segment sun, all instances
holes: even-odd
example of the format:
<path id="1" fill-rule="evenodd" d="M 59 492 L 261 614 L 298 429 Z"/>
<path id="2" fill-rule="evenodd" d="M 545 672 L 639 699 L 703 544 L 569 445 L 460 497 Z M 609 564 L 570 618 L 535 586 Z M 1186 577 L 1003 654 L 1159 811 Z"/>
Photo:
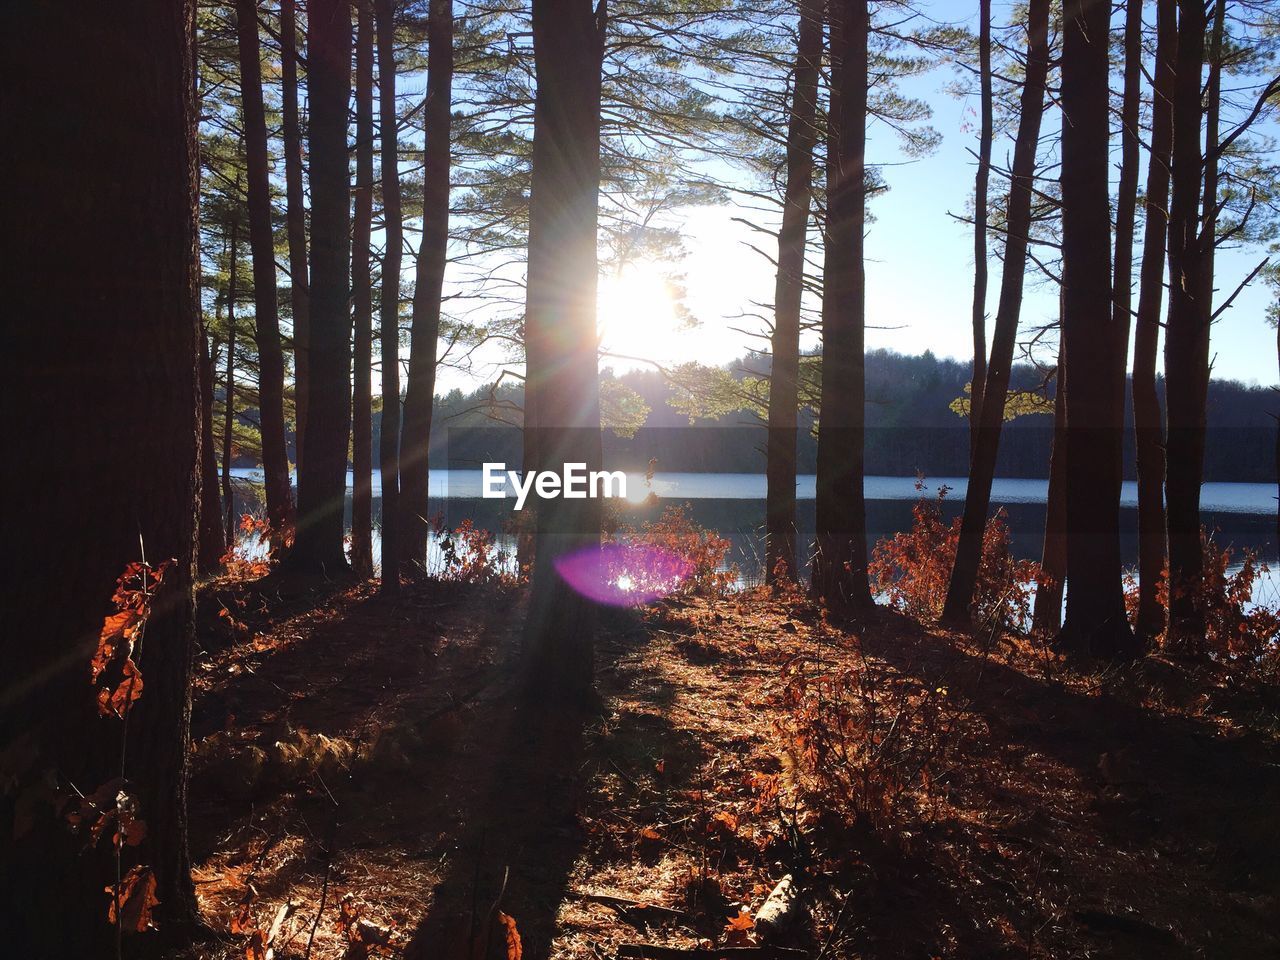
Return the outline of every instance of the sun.
<path id="1" fill-rule="evenodd" d="M 626 358 L 665 362 L 678 353 L 683 329 L 686 325 L 684 311 L 679 300 L 679 292 L 662 264 L 651 262 L 635 262 L 601 278 L 598 295 L 598 325 L 604 364 L 609 366 L 616 356 L 617 365 L 627 366 Z"/>

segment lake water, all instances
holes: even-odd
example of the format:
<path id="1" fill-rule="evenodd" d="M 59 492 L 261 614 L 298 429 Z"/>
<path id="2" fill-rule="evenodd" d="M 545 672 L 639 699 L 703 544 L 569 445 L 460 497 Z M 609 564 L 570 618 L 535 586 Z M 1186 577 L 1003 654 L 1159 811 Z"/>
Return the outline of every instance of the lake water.
<path id="1" fill-rule="evenodd" d="M 619 503 L 622 522 L 638 525 L 659 515 L 666 506 L 684 505 L 695 521 L 729 539 L 732 545 L 730 560 L 738 565 L 745 581 L 757 580 L 762 574 L 765 479 L 763 474 L 659 472 L 648 487 L 642 474 L 628 474 L 628 502 Z M 1202 518 L 1221 544 L 1254 550 L 1273 567 L 1277 566 L 1275 485 L 1248 483 L 1206 483 L 1201 490 Z M 870 476 L 865 478 L 868 536 L 871 542 L 911 527 L 913 504 L 922 496 L 934 499 L 942 486 L 949 489 L 942 508 L 948 517 L 960 513 L 967 484 L 966 478 L 927 478 L 920 490 L 915 477 Z M 511 517 L 514 500 L 481 499 L 482 473 L 478 470 L 432 470 L 427 517 L 441 517 L 450 528 L 468 518 L 481 527 L 500 532 Z M 1040 559 L 1048 480 L 999 478 L 993 485 L 992 506 L 1005 508 L 1013 537 L 1012 550 L 1021 558 Z M 1137 563 L 1137 491 L 1135 482 L 1126 482 L 1122 488 L 1121 511 L 1122 549 L 1128 565 Z M 814 526 L 815 479 L 811 474 L 797 477 L 797 525 L 801 542 L 811 542 Z M 1280 571 L 1273 570 L 1255 589 L 1255 600 L 1280 603 Z M 380 509 L 380 473 L 373 471 L 375 531 Z M 233 475 L 245 480 L 261 480 L 261 470 L 233 469 Z M 651 489 L 660 498 L 657 504 L 643 503 Z M 509 550 L 510 537 L 499 540 Z"/>

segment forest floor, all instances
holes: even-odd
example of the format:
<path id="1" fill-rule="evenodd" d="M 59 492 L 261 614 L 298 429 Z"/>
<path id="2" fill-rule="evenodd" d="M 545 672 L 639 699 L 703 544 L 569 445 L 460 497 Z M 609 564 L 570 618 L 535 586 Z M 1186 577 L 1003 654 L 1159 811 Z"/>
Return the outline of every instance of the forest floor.
<path id="1" fill-rule="evenodd" d="M 689 956 L 1255 958 L 1280 956 L 1280 697 L 1276 687 L 1243 682 L 1213 665 L 1190 667 L 1153 658 L 1121 671 L 1070 665 L 1030 641 L 949 633 L 882 611 L 859 631 L 833 629 L 802 600 L 754 592 L 607 613 L 597 648 L 597 682 L 604 708 L 584 721 L 523 706 L 516 687 L 523 596 L 513 589 L 425 581 L 387 600 L 368 582 L 297 588 L 267 580 L 213 582 L 201 594 L 190 813 L 197 894 L 212 937 L 184 957 L 319 958 L 394 956 L 471 960 L 522 955 L 526 958 L 681 957 L 652 947 L 717 949 Z M 788 873 L 800 895 L 793 921 L 779 933 L 752 924 L 771 890 Z"/>

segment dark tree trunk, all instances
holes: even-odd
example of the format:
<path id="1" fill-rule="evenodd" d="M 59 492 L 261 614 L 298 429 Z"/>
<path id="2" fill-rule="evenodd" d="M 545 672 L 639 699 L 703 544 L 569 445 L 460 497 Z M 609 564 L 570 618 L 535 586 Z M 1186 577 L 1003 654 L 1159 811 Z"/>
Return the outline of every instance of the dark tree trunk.
<path id="1" fill-rule="evenodd" d="M 413 565 L 424 565 L 429 531 L 427 516 L 429 453 L 441 312 L 442 287 L 446 265 L 449 226 L 451 109 L 453 58 L 453 0 L 432 0 L 429 12 L 428 37 L 428 72 L 424 117 L 425 127 L 423 229 L 416 265 L 416 279 L 412 310 L 412 332 L 404 414 L 404 427 L 400 468 L 401 483 L 403 559 Z"/>
<path id="2" fill-rule="evenodd" d="M 600 105 L 605 6 L 594 12 L 589 0 L 533 0 L 533 37 L 536 78 L 525 329 L 527 364 L 526 396 L 531 396 L 537 416 L 534 426 L 539 469 L 561 471 L 565 463 L 584 463 L 588 471 L 599 468 L 601 453 L 596 314 L 598 197 L 600 182 Z M 599 550 L 601 511 L 599 499 L 546 498 L 537 502 L 535 556 L 526 634 L 527 677 L 530 693 L 551 703 L 589 703 L 593 696 L 594 605 L 563 580 L 556 563 L 570 553 Z"/>
<path id="3" fill-rule="evenodd" d="M 236 530 L 234 512 L 234 494 L 231 473 L 235 416 L 234 410 L 235 392 L 235 357 L 237 337 L 236 322 L 236 307 L 238 295 L 238 220 L 233 220 L 230 228 L 227 313 L 228 317 L 228 350 L 225 371 L 223 432 L 221 481 L 226 538 L 229 545 L 234 545 Z"/>
<path id="4" fill-rule="evenodd" d="M 284 364 L 279 331 L 276 274 L 268 162 L 268 148 L 259 51 L 257 0 L 237 0 L 237 27 L 246 154 L 250 245 L 252 255 L 255 308 L 255 338 L 258 355 L 259 415 L 267 510 L 272 532 L 273 550 L 280 547 L 293 518 L 291 487 L 285 437 L 283 397 Z"/>
<path id="5" fill-rule="evenodd" d="M 1066 620 L 1059 638 L 1066 649 L 1096 656 L 1131 655 L 1135 647 L 1124 606 L 1119 528 L 1122 457 L 1123 405 L 1116 402 L 1122 395 L 1125 364 L 1124 338 L 1112 315 L 1110 220 L 1108 186 L 1109 116 L 1108 61 L 1109 6 L 1084 0 L 1068 0 L 1064 13 L 1064 43 L 1062 59 L 1062 99 L 1063 321 L 1070 386 L 1066 394 L 1068 577 Z"/>
<path id="6" fill-rule="evenodd" d="M 1142 70 L 1142 0 L 1128 0 L 1125 9 L 1123 87 L 1121 113 L 1121 161 L 1117 189 L 1113 278 L 1113 323 L 1123 346 L 1122 355 L 1127 357 L 1132 310 L 1132 279 L 1140 146 L 1139 133 L 1140 89 Z M 1125 405 L 1124 380 L 1122 376 L 1115 402 L 1120 409 Z"/>
<path id="7" fill-rule="evenodd" d="M 1137 318 L 1135 324 L 1132 390 L 1135 428 L 1139 539 L 1139 602 L 1136 621 L 1137 635 L 1145 642 L 1164 630 L 1165 614 L 1158 595 L 1166 560 L 1166 536 L 1163 486 L 1165 470 L 1164 435 L 1156 375 L 1168 224 L 1169 175 L 1172 141 L 1173 60 L 1177 43 L 1176 0 L 1156 0 L 1157 40 L 1153 83 L 1150 152 L 1145 201 L 1145 225 Z M 1126 56 L 1138 55 L 1132 47 Z"/>
<path id="8" fill-rule="evenodd" d="M 989 180 L 993 134 L 993 101 L 991 67 L 991 0 L 979 0 L 979 20 L 980 135 L 977 170 L 975 180 L 975 225 L 974 246 L 975 270 L 972 315 L 973 349 L 973 372 L 971 388 L 970 416 L 971 461 L 976 454 L 987 375 L 987 352 L 985 322 L 988 281 L 987 246 Z"/>
<path id="9" fill-rule="evenodd" d="M 298 100 L 296 0 L 280 0 L 280 19 L 283 158 L 286 188 L 286 228 L 289 254 L 290 292 L 293 326 L 295 377 L 295 438 L 296 460 L 300 466 L 303 456 L 307 406 L 309 362 L 307 347 L 309 334 L 308 274 L 302 144 Z"/>
<path id="10" fill-rule="evenodd" d="M 872 606 L 868 575 L 864 491 L 865 373 L 864 369 L 865 275 L 863 259 L 865 214 L 865 128 L 867 112 L 869 10 L 866 0 L 833 0 L 828 8 L 831 29 L 832 91 L 828 129 L 827 190 L 828 202 L 823 286 L 821 391 L 816 473 L 816 549 L 813 566 L 813 593 L 835 611 L 848 612 Z"/>
<path id="11" fill-rule="evenodd" d="M 822 5 L 820 0 L 800 0 L 798 38 L 792 102 L 787 133 L 787 178 L 779 239 L 768 407 L 766 525 L 766 576 L 771 584 L 780 578 L 795 580 L 799 569 L 796 562 L 796 462 L 801 304 L 804 282 L 804 261 L 812 191 L 813 156 L 817 130 L 815 122 L 819 67 L 822 53 Z"/>
<path id="12" fill-rule="evenodd" d="M 399 587 L 399 564 L 402 553 L 400 541 L 400 478 L 399 455 L 401 431 L 399 340 L 400 277 L 403 240 L 396 103 L 395 24 L 396 0 L 379 0 L 377 7 L 377 39 L 382 189 L 385 233 L 380 311 L 380 337 L 382 412 L 379 457 L 381 481 L 381 537 L 382 591 L 388 594 L 397 592 Z"/>
<path id="13" fill-rule="evenodd" d="M 220 567 L 227 545 L 218 494 L 218 467 L 215 449 L 213 408 L 214 362 L 206 333 L 202 331 L 200 337 L 200 495 L 199 540 L 197 571 L 202 576 L 212 573 Z"/>
<path id="14" fill-rule="evenodd" d="M 944 618 L 954 623 L 967 623 L 980 564 L 1020 316 L 1031 219 L 1036 161 L 1049 61 L 1048 23 L 1049 0 L 1031 0 L 1028 11 L 1028 53 L 1008 201 L 1006 243 L 1001 287 L 990 361 L 978 419 L 960 536 L 944 609 Z"/>
<path id="15" fill-rule="evenodd" d="M 61 813 L 78 806 L 75 788 L 88 794 L 123 773 L 148 832 L 140 846 L 123 848 L 122 870 L 143 864 L 157 876 L 157 926 L 173 935 L 197 916 L 187 854 L 185 805 L 199 471 L 199 342 L 196 109 L 194 98 L 194 4 L 146 0 L 121 6 L 69 0 L 8 7 L 0 57 L 13 78 L 0 93 L 4 115 L 23 135 L 9 139 L 0 162 L 9 191 L 3 206 L 3 234 L 12 239 L 2 263 L 6 318 L 0 362 L 6 397 L 22 398 L 22 416 L 5 419 L 5 455 L 40 472 L 40 484 L 6 471 L 7 514 L 3 652 L 8 668 L 0 714 L 0 776 L 6 787 L 0 802 L 0 919 L 5 955 L 17 957 L 104 957 L 116 953 L 104 890 L 117 880 L 109 828 L 101 843 L 82 853 L 88 835 L 74 835 Z M 99 715 L 89 668 L 118 577 L 144 554 L 149 562 L 177 561 L 155 595 L 144 642 L 133 654 L 146 686 L 125 724 Z M 15 819 L 15 801 L 32 814 Z"/>
<path id="16" fill-rule="evenodd" d="M 1197 601 L 1203 566 L 1200 532 L 1199 501 L 1203 466 L 1205 401 L 1209 332 L 1202 301 L 1212 283 L 1201 242 L 1199 217 L 1202 182 L 1201 122 L 1202 114 L 1201 85 L 1206 23 L 1203 5 L 1197 0 L 1179 1 L 1178 49 L 1175 70 L 1173 109 L 1172 185 L 1169 230 L 1170 291 L 1165 353 L 1167 420 L 1167 513 L 1170 585 L 1169 640 L 1192 651 L 1202 644 L 1204 620 Z"/>
<path id="17" fill-rule="evenodd" d="M 1064 586 L 1067 574 L 1066 523 L 1066 407 L 1067 373 L 1065 362 L 1064 340 L 1060 339 L 1055 394 L 1053 446 L 1050 461 L 1050 473 L 1046 503 L 1046 522 L 1033 616 L 1034 629 L 1043 635 L 1054 636 L 1061 627 Z"/>
<path id="18" fill-rule="evenodd" d="M 356 107 L 356 160 L 355 207 L 352 244 L 353 321 L 354 325 L 352 449 L 353 458 L 352 536 L 351 561 L 356 574 L 366 578 L 372 575 L 372 409 L 371 399 L 372 325 L 371 230 L 373 211 L 373 30 L 371 0 L 356 0 L 357 21 L 355 99 Z"/>
<path id="19" fill-rule="evenodd" d="M 307 18 L 312 212 L 308 410 L 307 456 L 299 475 L 297 536 L 289 558 L 297 571 L 332 573 L 347 568 L 343 544 L 347 456 L 351 395 L 351 325 L 348 307 L 350 210 L 347 132 L 348 102 L 351 90 L 351 13 L 349 0 L 310 0 Z"/>

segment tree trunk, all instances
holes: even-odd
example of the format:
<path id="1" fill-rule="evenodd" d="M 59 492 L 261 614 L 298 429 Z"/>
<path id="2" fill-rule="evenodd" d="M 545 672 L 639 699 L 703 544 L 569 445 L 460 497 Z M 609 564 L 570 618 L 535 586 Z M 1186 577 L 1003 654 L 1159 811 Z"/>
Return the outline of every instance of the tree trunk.
<path id="1" fill-rule="evenodd" d="M 312 210 L 308 411 L 307 455 L 298 482 L 299 514 L 295 544 L 289 558 L 298 571 L 332 574 L 347 568 L 343 544 L 347 456 L 351 395 L 351 323 L 348 308 L 350 210 L 347 132 L 348 102 L 351 90 L 351 13 L 349 0 L 310 0 L 307 19 Z"/>
<path id="2" fill-rule="evenodd" d="M 1123 347 L 1122 356 L 1127 357 L 1129 332 L 1132 315 L 1132 278 L 1140 147 L 1139 133 L 1140 89 L 1142 70 L 1142 0 L 1128 0 L 1125 7 L 1123 89 L 1121 112 L 1121 161 L 1117 189 L 1113 278 L 1113 322 Z M 1115 403 L 1121 410 L 1124 406 L 1124 378 L 1121 377 Z"/>
<path id="3" fill-rule="evenodd" d="M 1060 339 L 1055 394 L 1053 446 L 1050 461 L 1050 473 L 1046 503 L 1046 522 L 1033 616 L 1034 629 L 1043 635 L 1054 636 L 1061 627 L 1064 589 L 1067 574 L 1066 529 L 1066 407 L 1067 373 L 1065 362 L 1064 340 Z"/>
<path id="4" fill-rule="evenodd" d="M 864 488 L 864 362 L 865 276 L 863 258 L 865 217 L 865 128 L 867 112 L 869 11 L 866 0 L 832 0 L 828 10 L 831 27 L 832 91 L 828 133 L 827 190 L 828 202 L 823 287 L 821 392 L 816 471 L 816 551 L 813 566 L 813 592 L 832 609 L 846 613 L 873 605 L 868 579 Z"/>
<path id="5" fill-rule="evenodd" d="M 116 934 L 108 925 L 106 889 L 117 881 L 110 831 L 87 852 L 88 833 L 73 834 L 62 814 L 80 806 L 75 788 L 89 794 L 122 774 L 148 829 L 141 845 L 122 849 L 121 871 L 143 864 L 157 877 L 157 926 L 173 935 L 197 916 L 187 851 L 185 807 L 199 470 L 199 330 L 194 4 L 146 0 L 121 6 L 69 0 L 55 4 L 21 4 L 7 9 L 0 58 L 20 82 L 3 85 L 2 114 L 24 135 L 9 139 L 0 162 L 10 190 L 3 206 L 3 235 L 12 238 L 3 261 L 6 318 L 0 362 L 7 397 L 22 398 L 22 416 L 5 420 L 5 454 L 39 472 L 38 485 L 10 470 L 6 477 L 7 516 L 3 651 L 8 668 L 0 712 L 0 819 L 5 824 L 0 857 L 0 920 L 6 956 L 97 957 L 114 955 Z M 99 715 L 89 668 L 118 577 L 143 556 L 153 564 L 176 560 L 155 595 L 145 639 L 132 653 L 146 686 L 127 723 Z"/>
<path id="6" fill-rule="evenodd" d="M 1125 366 L 1124 342 L 1112 314 L 1110 219 L 1108 181 L 1109 119 L 1108 58 L 1109 6 L 1084 0 L 1068 0 L 1065 10 L 1061 92 L 1063 115 L 1061 180 L 1063 220 L 1063 322 L 1070 387 L 1066 394 L 1068 577 L 1066 620 L 1059 638 L 1066 649 L 1106 657 L 1130 655 L 1136 649 L 1124 606 L 1119 528 L 1122 458 L 1123 405 L 1116 402 L 1122 395 Z"/>
<path id="7" fill-rule="evenodd" d="M 1177 61 L 1175 69 L 1173 109 L 1172 186 L 1169 229 L 1170 292 L 1165 354 L 1167 413 L 1167 513 L 1170 585 L 1169 640 L 1178 647 L 1193 651 L 1202 645 L 1204 621 L 1198 600 L 1203 568 L 1199 509 L 1204 443 L 1204 386 L 1207 376 L 1209 330 L 1201 301 L 1210 285 L 1199 226 L 1202 160 L 1201 145 L 1201 82 L 1206 26 L 1203 5 L 1197 0 L 1180 0 Z"/>
<path id="8" fill-rule="evenodd" d="M 1144 642 L 1162 632 L 1166 616 L 1158 595 L 1166 560 L 1166 538 L 1163 488 L 1165 468 L 1164 436 L 1156 373 L 1168 223 L 1169 175 L 1172 141 L 1173 60 L 1177 43 L 1176 0 L 1156 0 L 1157 40 L 1153 83 L 1150 152 L 1145 201 L 1145 223 L 1138 309 L 1135 330 L 1132 390 L 1135 428 L 1139 540 L 1139 602 L 1136 621 L 1137 636 Z M 1131 46 L 1126 56 L 1138 55 Z"/>
<path id="9" fill-rule="evenodd" d="M 354 326 L 352 450 L 353 457 L 352 535 L 351 562 L 356 573 L 363 578 L 372 576 L 372 413 L 371 399 L 372 325 L 371 230 L 373 211 L 373 32 L 371 0 L 356 0 L 357 21 L 355 99 L 356 109 L 356 161 L 355 208 L 352 243 L 353 320 Z"/>
<path id="10" fill-rule="evenodd" d="M 798 38 L 792 102 L 787 133 L 787 177 L 778 249 L 778 265 L 775 288 L 775 310 L 769 390 L 766 462 L 766 577 L 771 584 L 780 579 L 795 580 L 799 569 L 796 562 L 796 461 L 801 303 L 804 283 L 804 262 L 812 189 L 813 156 L 817 131 L 815 120 L 819 68 L 822 51 L 822 5 L 820 0 L 800 0 Z"/>
<path id="11" fill-rule="evenodd" d="M 258 355 L 259 415 L 267 510 L 271 528 L 273 551 L 280 548 L 293 519 L 292 494 L 285 438 L 283 398 L 283 357 L 279 331 L 276 274 L 268 161 L 267 132 L 263 100 L 256 0 L 237 0 L 237 29 L 246 153 L 250 246 L 252 254 L 255 308 L 255 338 Z"/>
<path id="12" fill-rule="evenodd" d="M 951 622 L 967 624 L 979 570 L 1021 310 L 1034 189 L 1034 179 L 1049 61 L 1048 23 L 1049 0 L 1032 0 L 1028 9 L 1028 53 L 1008 201 L 1006 243 L 1000 296 L 983 400 L 978 415 L 976 441 L 973 448 L 961 532 L 942 616 Z"/>
<path id="13" fill-rule="evenodd" d="M 286 186 L 286 228 L 289 254 L 290 292 L 293 326 L 295 377 L 295 458 L 300 467 L 303 455 L 307 407 L 309 360 L 307 347 L 309 335 L 308 273 L 302 149 L 298 101 L 296 0 L 280 0 L 280 20 L 283 160 Z"/>
<path id="14" fill-rule="evenodd" d="M 991 67 L 991 0 L 979 0 L 979 21 L 980 131 L 978 161 L 975 182 L 975 225 L 974 246 L 975 270 L 972 315 L 973 347 L 973 373 L 971 385 L 970 416 L 971 461 L 976 455 L 987 374 L 987 350 L 985 324 L 988 281 L 987 246 L 988 212 L 988 197 L 993 131 L 993 101 Z M 1038 109 L 1043 112 L 1042 104 Z"/>
<path id="15" fill-rule="evenodd" d="M 377 30 L 381 163 L 385 240 L 382 269 L 382 294 L 380 308 L 380 338 L 382 409 L 379 457 L 381 481 L 381 538 L 382 592 L 388 594 L 398 592 L 399 564 L 402 553 L 400 541 L 399 454 L 401 432 L 400 377 L 398 348 L 401 262 L 403 242 L 396 100 L 395 23 L 396 0 L 379 0 L 377 8 Z"/>
<path id="16" fill-rule="evenodd" d="M 446 267 L 449 226 L 451 107 L 453 60 L 453 0 L 431 0 L 429 18 L 429 64 L 424 112 L 425 145 L 423 158 L 424 172 L 423 229 L 417 260 L 401 461 L 402 558 L 417 567 L 425 563 L 428 534 L 429 453 L 441 312 L 442 286 Z"/>
<path id="17" fill-rule="evenodd" d="M 234 513 L 234 492 L 231 474 L 234 424 L 235 372 L 235 356 L 237 335 L 236 324 L 236 306 L 238 294 L 238 221 L 233 219 L 230 229 L 230 260 L 228 278 L 228 351 L 225 372 L 222 459 L 222 474 L 221 478 L 226 537 L 229 546 L 235 543 L 236 529 Z"/>
<path id="18" fill-rule="evenodd" d="M 202 329 L 200 337 L 200 508 L 197 571 L 201 576 L 208 575 L 220 567 L 227 545 L 218 496 L 218 468 L 214 442 L 213 391 L 214 379 L 213 358 L 206 334 Z"/>
<path id="19" fill-rule="evenodd" d="M 584 463 L 588 471 L 600 468 L 601 452 L 596 315 L 598 197 L 600 182 L 600 106 L 605 6 L 593 11 L 589 0 L 533 0 L 532 15 L 536 78 L 525 329 L 527 364 L 526 394 L 531 396 L 538 417 L 534 426 L 539 469 L 562 471 L 564 463 Z M 588 704 L 593 698 L 594 605 L 562 579 L 557 562 L 570 554 L 598 551 L 602 508 L 598 499 L 540 498 L 536 505 L 535 556 L 525 642 L 529 693 L 552 703 Z"/>

